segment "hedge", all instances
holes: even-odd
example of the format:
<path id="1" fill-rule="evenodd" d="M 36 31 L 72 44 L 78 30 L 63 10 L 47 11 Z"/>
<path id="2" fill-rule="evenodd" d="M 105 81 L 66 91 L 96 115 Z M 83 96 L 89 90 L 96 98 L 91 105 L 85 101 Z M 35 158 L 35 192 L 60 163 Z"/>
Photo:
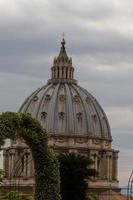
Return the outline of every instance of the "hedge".
<path id="1" fill-rule="evenodd" d="M 17 113 L 9 112 L 5 112 L 0 115 L 0 146 L 3 145 L 5 139 L 9 138 L 13 140 L 13 139 L 18 137 L 23 138 L 30 149 L 32 154 L 34 164 L 35 178 L 34 199 L 35 200 L 60 200 L 60 184 L 59 167 L 58 162 L 56 158 L 53 153 L 49 150 L 47 143 L 47 135 L 46 131 L 37 120 L 32 118 L 30 114 Z"/>

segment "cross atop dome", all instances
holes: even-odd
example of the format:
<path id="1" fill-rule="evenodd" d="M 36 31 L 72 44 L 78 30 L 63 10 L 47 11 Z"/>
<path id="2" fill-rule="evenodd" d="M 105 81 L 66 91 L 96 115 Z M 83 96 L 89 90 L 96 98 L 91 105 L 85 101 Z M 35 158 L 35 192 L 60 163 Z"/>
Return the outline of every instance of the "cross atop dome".
<path id="1" fill-rule="evenodd" d="M 65 44 L 66 44 L 64 37 L 63 36 L 61 43 L 63 48 L 65 48 Z"/>
<path id="2" fill-rule="evenodd" d="M 65 47 L 66 42 L 63 36 L 61 43 L 62 46 L 61 47 L 60 52 L 58 57 L 63 57 L 61 56 L 66 57 L 68 58 Z"/>

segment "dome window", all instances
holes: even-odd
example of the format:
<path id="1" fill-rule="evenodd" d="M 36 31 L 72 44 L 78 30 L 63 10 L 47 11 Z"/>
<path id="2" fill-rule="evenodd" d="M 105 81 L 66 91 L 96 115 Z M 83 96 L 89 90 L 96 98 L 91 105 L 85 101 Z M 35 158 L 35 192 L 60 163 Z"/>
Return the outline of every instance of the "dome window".
<path id="1" fill-rule="evenodd" d="M 78 120 L 81 120 L 83 116 L 84 115 L 80 112 L 76 114 Z"/>
<path id="2" fill-rule="evenodd" d="M 59 97 L 60 101 L 64 102 L 66 98 L 65 99 L 65 95 L 61 94 Z"/>
<path id="3" fill-rule="evenodd" d="M 65 113 L 63 112 L 59 112 L 59 119 L 64 119 L 65 115 Z"/>
<path id="4" fill-rule="evenodd" d="M 86 102 L 89 103 L 90 103 L 90 98 L 88 97 L 86 97 Z"/>
<path id="5" fill-rule="evenodd" d="M 97 117 L 96 114 L 92 114 L 93 119 L 96 121 Z"/>
<path id="6" fill-rule="evenodd" d="M 38 99 L 38 96 L 34 96 L 33 100 L 35 103 Z"/>
<path id="7" fill-rule="evenodd" d="M 47 94 L 45 98 L 46 101 L 49 101 L 51 98 L 49 94 Z"/>
<path id="8" fill-rule="evenodd" d="M 76 94 L 73 98 L 74 102 L 77 102 L 78 104 L 79 100 L 79 96 L 77 95 Z"/>
<path id="9" fill-rule="evenodd" d="M 45 112 L 41 112 L 41 118 L 46 119 L 47 115 L 47 113 Z"/>

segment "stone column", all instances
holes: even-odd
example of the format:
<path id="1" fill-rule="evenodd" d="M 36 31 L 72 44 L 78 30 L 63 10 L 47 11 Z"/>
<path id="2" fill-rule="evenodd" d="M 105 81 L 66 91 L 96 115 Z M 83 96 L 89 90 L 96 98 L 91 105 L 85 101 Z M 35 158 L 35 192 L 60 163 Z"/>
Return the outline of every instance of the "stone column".
<path id="1" fill-rule="evenodd" d="M 113 155 L 112 169 L 112 178 L 113 180 L 117 180 L 118 178 L 117 179 L 118 171 L 118 154 L 116 151 Z"/>
<path id="2" fill-rule="evenodd" d="M 56 67 L 55 72 L 55 78 L 58 78 L 58 67 Z"/>
<path id="3" fill-rule="evenodd" d="M 10 149 L 9 154 L 9 176 L 12 180 L 13 179 L 14 173 L 14 160 L 15 154 L 13 149 Z"/>
<path id="4" fill-rule="evenodd" d="M 54 67 L 53 69 L 53 76 L 54 80 L 56 76 L 56 71 Z"/>
<path id="5" fill-rule="evenodd" d="M 24 179 L 28 179 L 28 165 L 29 153 L 27 149 L 25 149 L 24 154 L 24 158 L 23 156 L 24 160 L 24 165 L 23 168 L 24 166 L 23 171 L 23 175 Z"/>
<path id="6" fill-rule="evenodd" d="M 95 168 L 96 172 L 98 169 L 98 158 L 96 153 L 94 156 Z"/>
<path id="7" fill-rule="evenodd" d="M 9 177 L 11 180 L 12 172 L 12 154 L 13 153 L 9 152 Z"/>
<path id="8" fill-rule="evenodd" d="M 72 71 L 72 78 L 73 80 L 74 69 Z"/>
<path id="9" fill-rule="evenodd" d="M 105 152 L 105 158 L 104 162 L 105 166 L 105 173 L 104 176 L 106 180 L 107 178 L 107 154 L 106 153 L 108 152 Z"/>
<path id="10" fill-rule="evenodd" d="M 95 151 L 91 150 L 89 155 L 89 159 L 90 157 L 93 161 L 94 162 L 91 166 L 92 169 L 95 169 L 96 166 L 94 165 L 96 165 L 95 160 Z M 92 177 L 93 180 L 95 180 L 95 177 Z"/>
<path id="11" fill-rule="evenodd" d="M 34 166 L 33 159 L 30 164 L 31 167 L 30 172 L 30 176 L 33 177 L 34 177 Z"/>
<path id="12" fill-rule="evenodd" d="M 27 161 L 25 162 L 27 162 L 26 166 L 27 164 L 26 174 L 26 178 L 30 178 L 31 174 L 30 176 L 31 171 L 30 173 L 31 169 L 31 165 L 30 152 L 27 152 Z"/>
<path id="13" fill-rule="evenodd" d="M 11 158 L 12 156 L 11 162 L 12 162 L 11 166 L 11 170 L 12 180 L 14 177 L 14 172 L 15 168 L 14 170 L 15 160 L 15 149 L 12 149 L 12 154 Z"/>
<path id="14" fill-rule="evenodd" d="M 106 152 L 103 152 L 102 157 L 103 157 L 102 160 L 102 179 L 107 179 L 107 161 Z"/>
<path id="15" fill-rule="evenodd" d="M 68 79 L 68 67 L 66 67 L 66 79 Z"/>
<path id="16" fill-rule="evenodd" d="M 101 178 L 101 157 L 99 155 L 97 158 L 97 167 L 98 177 Z"/>
<path id="17" fill-rule="evenodd" d="M 28 158 L 28 176 L 30 179 L 31 175 L 31 170 L 32 166 L 31 153 L 29 151 Z"/>
<path id="18" fill-rule="evenodd" d="M 27 164 L 26 177 L 28 180 L 29 176 L 29 172 L 28 174 L 29 170 L 29 153 L 27 151 Z"/>
<path id="19" fill-rule="evenodd" d="M 7 150 L 4 150 L 3 155 L 3 166 L 5 173 L 6 178 L 10 177 L 9 176 L 9 155 Z"/>
<path id="20" fill-rule="evenodd" d="M 21 177 L 24 177 L 24 173 L 25 167 L 24 168 L 25 163 L 25 159 L 23 155 L 23 153 L 21 153 L 20 156 L 21 162 L 20 173 Z"/>
<path id="21" fill-rule="evenodd" d="M 52 68 L 52 78 L 54 78 L 54 68 Z"/>
<path id="22" fill-rule="evenodd" d="M 64 78 L 64 67 L 62 67 L 62 78 Z"/>
<path id="23" fill-rule="evenodd" d="M 107 178 L 109 181 L 110 177 L 110 167 L 109 164 L 110 166 L 110 162 L 109 158 L 110 156 L 108 152 L 107 155 Z"/>
<path id="24" fill-rule="evenodd" d="M 24 174 L 24 179 L 28 178 L 27 177 L 27 153 L 25 153 L 24 158 L 24 173 L 23 176 Z"/>
<path id="25" fill-rule="evenodd" d="M 68 78 L 70 78 L 70 68 L 68 66 Z"/>
<path id="26" fill-rule="evenodd" d="M 97 151 L 94 155 L 94 166 L 95 164 L 94 168 L 97 172 L 99 176 L 99 161 Z M 97 175 L 95 178 L 96 179 L 98 179 Z"/>
<path id="27" fill-rule="evenodd" d="M 64 73 L 63 78 L 66 79 L 66 67 L 64 67 Z"/>
<path id="28" fill-rule="evenodd" d="M 112 155 L 110 155 L 109 158 L 109 179 L 111 182 L 112 178 Z"/>
<path id="29" fill-rule="evenodd" d="M 95 168 L 95 161 L 94 154 L 93 150 L 91 150 L 89 156 L 94 162 L 94 164 L 90 167 Z"/>
<path id="30" fill-rule="evenodd" d="M 59 80 L 60 73 L 60 69 L 61 68 L 57 67 L 57 77 Z"/>
<path id="31" fill-rule="evenodd" d="M 59 71 L 59 78 L 62 78 L 62 68 L 60 66 Z"/>

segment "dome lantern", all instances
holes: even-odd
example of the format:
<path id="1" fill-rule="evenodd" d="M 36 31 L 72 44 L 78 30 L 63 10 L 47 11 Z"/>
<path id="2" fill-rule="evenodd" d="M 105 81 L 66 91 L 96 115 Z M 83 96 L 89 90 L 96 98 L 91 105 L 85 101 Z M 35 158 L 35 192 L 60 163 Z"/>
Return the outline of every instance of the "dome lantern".
<path id="1" fill-rule="evenodd" d="M 51 79 L 47 81 L 49 82 L 47 83 L 56 82 L 67 82 L 76 83 L 76 80 L 74 80 L 74 67 L 72 65 L 72 60 L 71 56 L 70 58 L 68 57 L 66 52 L 65 45 L 66 43 L 64 38 L 62 38 L 61 45 L 60 53 L 59 53 L 58 57 L 55 57 L 53 62 L 53 66 L 51 68 Z"/>

